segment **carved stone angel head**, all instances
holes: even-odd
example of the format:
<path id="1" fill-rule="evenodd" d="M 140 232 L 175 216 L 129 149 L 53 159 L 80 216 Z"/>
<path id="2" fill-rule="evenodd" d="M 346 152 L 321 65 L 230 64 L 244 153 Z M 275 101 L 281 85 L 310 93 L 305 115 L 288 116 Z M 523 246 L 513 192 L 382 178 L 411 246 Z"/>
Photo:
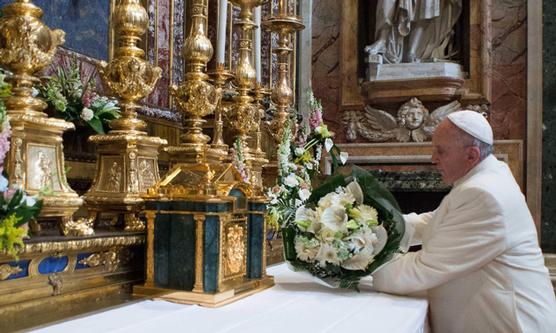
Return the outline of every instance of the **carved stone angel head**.
<path id="1" fill-rule="evenodd" d="M 420 128 L 425 120 L 429 118 L 429 111 L 422 103 L 419 99 L 414 97 L 402 105 L 398 111 L 397 116 L 397 120 L 400 127 L 404 127 L 410 130 L 414 130 Z"/>
<path id="2" fill-rule="evenodd" d="M 413 97 L 399 108 L 395 117 L 386 111 L 380 110 L 367 105 L 363 111 L 354 111 L 344 112 L 343 121 L 346 126 L 346 138 L 350 141 L 355 141 L 359 135 L 372 142 L 382 142 L 394 139 L 400 142 L 406 142 L 411 141 L 418 142 L 429 141 L 438 124 L 450 113 L 461 109 L 461 105 L 457 100 L 437 108 L 430 114 L 428 110 L 418 98 Z"/>

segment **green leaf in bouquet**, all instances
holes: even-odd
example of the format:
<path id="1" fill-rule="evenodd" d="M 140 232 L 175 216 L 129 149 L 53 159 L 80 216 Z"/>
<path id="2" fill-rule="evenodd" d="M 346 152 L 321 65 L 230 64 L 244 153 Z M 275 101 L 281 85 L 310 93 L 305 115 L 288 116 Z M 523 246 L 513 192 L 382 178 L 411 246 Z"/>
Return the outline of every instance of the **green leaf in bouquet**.
<path id="1" fill-rule="evenodd" d="M 88 123 L 98 134 L 105 134 L 104 128 L 102 123 L 100 119 L 95 115 Z"/>

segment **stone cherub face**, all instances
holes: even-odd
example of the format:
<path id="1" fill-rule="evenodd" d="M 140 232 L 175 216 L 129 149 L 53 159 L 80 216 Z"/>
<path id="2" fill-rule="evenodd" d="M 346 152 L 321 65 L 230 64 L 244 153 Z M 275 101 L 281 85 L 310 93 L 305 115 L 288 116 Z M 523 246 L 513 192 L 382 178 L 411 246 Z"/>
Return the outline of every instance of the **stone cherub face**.
<path id="1" fill-rule="evenodd" d="M 461 105 L 457 100 L 436 108 L 431 114 L 421 101 L 414 97 L 405 103 L 398 109 L 396 117 L 386 111 L 377 109 L 367 105 L 362 113 L 358 115 L 354 112 L 344 114 L 344 121 L 347 127 L 347 139 L 353 142 L 358 134 L 373 142 L 382 142 L 395 139 L 401 142 L 406 142 L 410 141 L 421 142 L 428 140 L 432 135 L 437 125 L 450 113 L 461 109 Z"/>
<path id="2" fill-rule="evenodd" d="M 398 112 L 398 120 L 400 127 L 404 127 L 410 130 L 414 130 L 419 128 L 422 126 L 425 119 L 428 115 L 428 110 L 424 106 L 418 99 L 412 98 L 411 100 L 403 104 L 400 108 Z"/>

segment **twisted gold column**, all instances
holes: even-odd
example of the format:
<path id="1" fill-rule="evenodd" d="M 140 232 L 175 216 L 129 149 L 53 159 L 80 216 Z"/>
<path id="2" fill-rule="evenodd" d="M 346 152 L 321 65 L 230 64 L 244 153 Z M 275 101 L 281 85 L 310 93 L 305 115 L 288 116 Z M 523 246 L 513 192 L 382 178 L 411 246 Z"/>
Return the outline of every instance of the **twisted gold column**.
<path id="1" fill-rule="evenodd" d="M 17 0 L 2 9 L 3 16 L 0 20 L 0 65 L 14 73 L 7 79 L 13 85 L 13 95 L 7 98 L 5 102 L 12 131 L 7 167 L 10 186 L 23 188 L 31 195 L 37 194 L 42 190 L 48 190 L 42 197 L 44 203 L 39 220 L 58 219 L 61 232 L 65 235 L 87 235 L 93 232 L 89 225 L 73 221 L 72 215 L 82 204 L 82 199 L 68 186 L 65 171 L 62 140 L 63 131 L 75 128 L 73 124 L 60 119 L 50 118 L 42 111 L 48 106 L 42 99 L 33 96 L 32 89 L 39 81 L 33 74 L 51 63 L 58 46 L 64 43 L 64 32 L 60 30 L 51 30 L 41 22 L 43 11 L 29 0 Z"/>
<path id="2" fill-rule="evenodd" d="M 124 222 L 126 231 L 144 231 L 144 225 L 136 215 L 143 202 L 141 195 L 159 180 L 158 161 L 158 148 L 168 143 L 165 139 L 147 136 L 145 130 L 146 126 L 145 122 L 137 118 L 137 101 L 150 94 L 161 75 L 161 69 L 150 64 L 143 59 L 144 51 L 136 46 L 148 25 L 148 14 L 138 0 L 121 0 L 114 10 L 114 27 L 119 42 L 113 59 L 109 64 L 102 62 L 98 68 L 104 83 L 113 94 L 117 96 L 122 109 L 122 116 L 110 123 L 111 129 L 108 134 L 90 136 L 89 141 L 97 144 L 97 172 L 92 186 L 86 194 L 85 199 L 92 218 L 96 218 L 99 212 L 117 215 Z"/>
<path id="3" fill-rule="evenodd" d="M 278 5 L 278 12 L 263 22 L 263 26 L 270 30 L 278 35 L 278 45 L 273 51 L 277 56 L 277 79 L 271 95 L 272 102 L 276 105 L 276 113 L 271 125 L 272 132 L 274 140 L 278 143 L 281 139 L 285 121 L 290 117 L 289 109 L 293 102 L 293 92 L 291 88 L 289 68 L 290 54 L 293 51 L 291 43 L 291 34 L 305 28 L 299 17 L 288 13 L 288 0 L 279 0 Z"/>
<path id="4" fill-rule="evenodd" d="M 187 66 L 187 71 L 184 82 L 179 87 L 173 86 L 171 92 L 175 99 L 178 110 L 186 115 L 185 124 L 185 133 L 181 135 L 181 142 L 179 146 L 167 147 L 166 151 L 170 154 L 172 163 L 202 163 L 206 161 L 206 156 L 210 137 L 202 133 L 202 126 L 205 122 L 204 117 L 214 112 L 220 100 L 220 92 L 211 84 L 207 82 L 208 76 L 205 72 L 206 65 L 213 55 L 213 49 L 210 41 L 206 35 L 207 13 L 208 8 L 205 0 L 193 0 L 191 18 L 192 22 L 188 36 L 185 40 L 182 52 Z"/>

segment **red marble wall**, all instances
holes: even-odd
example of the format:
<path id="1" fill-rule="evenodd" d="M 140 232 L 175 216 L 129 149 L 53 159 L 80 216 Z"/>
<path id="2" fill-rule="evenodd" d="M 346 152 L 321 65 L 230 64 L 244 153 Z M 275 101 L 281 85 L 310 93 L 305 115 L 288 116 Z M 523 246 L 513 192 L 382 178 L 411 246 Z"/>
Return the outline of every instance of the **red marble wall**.
<path id="1" fill-rule="evenodd" d="M 526 133 L 526 67 L 526 0 L 491 0 L 492 4 L 491 13 L 491 50 L 492 78 L 491 85 L 492 91 L 491 108 L 491 121 L 496 139 L 525 139 Z M 320 0 L 313 2 L 313 50 L 312 65 L 313 77 L 312 84 L 316 97 L 321 99 L 325 110 L 325 121 L 337 133 L 336 142 L 345 142 L 344 131 L 339 110 L 339 92 L 340 76 L 339 67 L 341 1 L 333 0 Z"/>

